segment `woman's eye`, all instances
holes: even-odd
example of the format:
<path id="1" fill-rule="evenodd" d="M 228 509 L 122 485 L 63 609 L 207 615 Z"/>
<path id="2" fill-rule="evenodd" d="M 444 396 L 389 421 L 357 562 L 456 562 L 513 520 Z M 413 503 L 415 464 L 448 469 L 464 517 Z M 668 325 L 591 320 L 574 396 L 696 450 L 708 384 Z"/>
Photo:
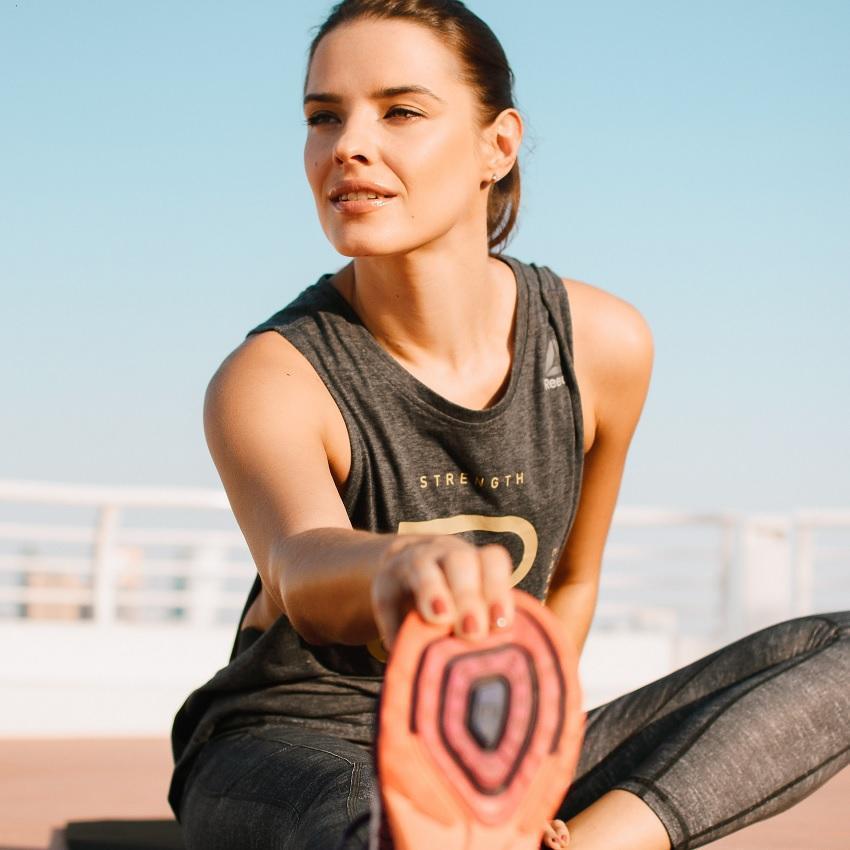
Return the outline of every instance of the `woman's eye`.
<path id="1" fill-rule="evenodd" d="M 326 113 L 317 113 L 305 119 L 305 123 L 312 126 L 317 124 L 324 123 L 323 119 L 329 117 L 333 117 Z"/>
<path id="2" fill-rule="evenodd" d="M 391 115 L 395 113 L 404 113 L 406 117 L 422 117 L 419 113 L 402 107 L 394 107 L 389 111 L 388 115 Z"/>
<path id="3" fill-rule="evenodd" d="M 407 121 L 416 118 L 422 117 L 421 114 L 403 107 L 393 107 L 388 111 L 387 116 L 400 115 Z M 305 124 L 312 126 L 326 123 L 326 119 L 336 117 L 331 114 L 324 112 L 320 112 L 314 114 L 306 119 Z"/>

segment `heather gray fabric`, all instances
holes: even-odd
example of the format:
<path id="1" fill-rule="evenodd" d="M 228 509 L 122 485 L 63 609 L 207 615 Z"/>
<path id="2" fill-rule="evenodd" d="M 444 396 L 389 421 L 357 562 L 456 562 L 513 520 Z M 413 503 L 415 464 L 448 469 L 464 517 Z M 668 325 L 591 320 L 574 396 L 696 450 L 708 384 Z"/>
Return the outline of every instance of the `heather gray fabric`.
<path id="1" fill-rule="evenodd" d="M 556 816 L 567 821 L 612 789 L 624 789 L 641 797 L 661 820 L 669 834 L 672 850 L 692 850 L 795 805 L 850 762 L 850 610 L 799 617 L 761 629 L 653 682 L 588 711 L 586 731 L 574 782 L 565 794 Z M 187 787 L 182 825 L 186 850 L 230 850 L 249 846 L 257 850 L 338 850 L 343 834 L 371 810 L 371 800 L 378 794 L 372 750 L 315 731 L 270 723 L 216 737 L 203 749 Z M 368 823 L 361 824 L 344 843 L 344 850 L 366 849 Z M 850 835 L 850 818 L 844 810 L 832 812 L 830 827 L 846 826 Z M 816 828 L 806 848 L 818 846 Z"/>
<path id="2" fill-rule="evenodd" d="M 583 428 L 581 406 L 572 360 L 572 330 L 568 298 L 561 279 L 547 267 L 498 254 L 515 272 L 517 297 L 513 364 L 506 391 L 494 405 L 481 411 L 462 407 L 437 394 L 410 374 L 378 344 L 325 274 L 283 309 L 248 333 L 279 332 L 308 359 L 336 401 L 347 427 L 351 444 L 351 472 L 341 495 L 353 527 L 376 532 L 413 533 L 457 533 L 474 543 L 498 542 L 509 548 L 515 565 L 514 584 L 544 601 L 554 566 L 570 531 L 577 507 L 583 466 Z M 237 634 L 229 664 L 189 696 L 176 715 L 171 735 L 175 767 L 168 799 L 179 820 L 183 783 L 195 757 L 212 736 L 272 723 L 293 725 L 366 747 L 371 741 L 386 656 L 381 646 L 308 645 L 283 615 L 264 633 L 253 628 Z M 261 587 L 257 576 L 246 601 L 239 625 Z"/>
<path id="3" fill-rule="evenodd" d="M 609 789 L 625 789 L 642 798 L 661 820 L 670 837 L 672 850 L 692 850 L 786 809 L 805 798 L 850 762 L 850 610 L 803 616 L 771 625 L 744 637 L 648 685 L 588 712 L 588 730 L 579 765 L 579 772 L 558 814 L 569 820 Z M 850 833 L 850 816 L 836 811 L 831 825 L 844 824 Z M 816 826 L 808 846 L 817 847 Z"/>

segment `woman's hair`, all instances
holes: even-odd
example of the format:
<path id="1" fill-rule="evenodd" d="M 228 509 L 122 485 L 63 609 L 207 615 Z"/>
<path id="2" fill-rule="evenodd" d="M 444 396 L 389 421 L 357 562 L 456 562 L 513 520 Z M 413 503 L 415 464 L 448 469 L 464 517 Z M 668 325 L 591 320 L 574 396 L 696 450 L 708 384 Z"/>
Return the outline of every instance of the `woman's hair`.
<path id="1" fill-rule="evenodd" d="M 459 0 L 342 0 L 334 6 L 312 41 L 309 49 L 305 82 L 318 44 L 325 35 L 343 24 L 362 19 L 405 19 L 429 28 L 445 44 L 454 50 L 462 66 L 461 79 L 470 86 L 476 96 L 479 128 L 489 125 L 505 108 L 516 108 L 513 93 L 514 76 L 500 42 L 487 24 L 474 14 Z M 490 188 L 487 213 L 488 247 L 504 246 L 516 224 L 521 192 L 519 163 L 518 158 L 510 171 Z"/>

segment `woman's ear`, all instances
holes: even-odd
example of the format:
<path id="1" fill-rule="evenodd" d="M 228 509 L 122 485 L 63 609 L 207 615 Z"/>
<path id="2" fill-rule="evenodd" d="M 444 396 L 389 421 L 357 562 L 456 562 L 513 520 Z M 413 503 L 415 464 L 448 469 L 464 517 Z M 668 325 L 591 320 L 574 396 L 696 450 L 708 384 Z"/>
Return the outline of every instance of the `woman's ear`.
<path id="1" fill-rule="evenodd" d="M 514 108 L 507 108 L 500 113 L 484 134 L 488 147 L 489 156 L 487 160 L 490 165 L 490 173 L 483 178 L 487 180 L 495 173 L 498 180 L 511 171 L 519 153 L 524 129 L 522 119 L 518 111 Z"/>

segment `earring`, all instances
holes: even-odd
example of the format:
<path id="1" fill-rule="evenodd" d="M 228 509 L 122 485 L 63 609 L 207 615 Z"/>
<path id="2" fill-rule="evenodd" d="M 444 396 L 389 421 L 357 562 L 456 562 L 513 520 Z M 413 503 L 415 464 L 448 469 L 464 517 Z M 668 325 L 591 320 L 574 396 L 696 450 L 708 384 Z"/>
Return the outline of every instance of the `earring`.
<path id="1" fill-rule="evenodd" d="M 493 174 L 491 178 L 491 182 L 493 183 L 497 182 L 497 175 L 495 174 Z"/>

